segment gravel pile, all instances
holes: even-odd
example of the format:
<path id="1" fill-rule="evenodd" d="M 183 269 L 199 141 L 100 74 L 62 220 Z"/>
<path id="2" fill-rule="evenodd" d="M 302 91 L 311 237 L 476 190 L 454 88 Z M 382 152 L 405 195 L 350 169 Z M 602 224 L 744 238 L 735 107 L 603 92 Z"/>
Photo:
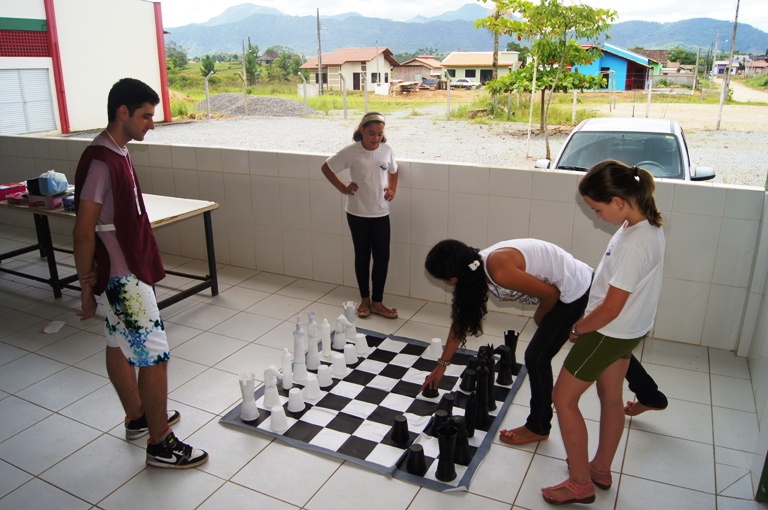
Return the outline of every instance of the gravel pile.
<path id="1" fill-rule="evenodd" d="M 297 101 L 281 98 L 248 96 L 247 110 L 249 116 L 307 117 L 320 114 L 320 112 Z M 243 117 L 245 113 L 245 103 L 242 94 L 232 93 L 222 93 L 210 97 L 210 112 L 233 117 Z M 207 113 L 207 101 L 203 100 L 194 106 L 195 110 L 203 113 Z"/>

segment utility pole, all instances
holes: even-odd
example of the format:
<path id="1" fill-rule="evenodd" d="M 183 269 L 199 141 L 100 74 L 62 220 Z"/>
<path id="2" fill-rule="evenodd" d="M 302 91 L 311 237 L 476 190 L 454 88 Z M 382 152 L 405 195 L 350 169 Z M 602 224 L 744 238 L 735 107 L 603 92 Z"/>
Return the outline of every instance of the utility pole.
<path id="1" fill-rule="evenodd" d="M 740 0 L 737 0 L 735 17 L 733 26 L 733 30 L 729 55 L 725 71 L 725 75 L 722 88 L 716 130 L 719 130 L 721 122 L 723 105 L 724 101 L 727 96 L 727 92 L 730 80 L 731 71 L 737 31 L 738 21 L 738 15 Z"/>
<path id="2" fill-rule="evenodd" d="M 320 23 L 319 12 L 319 8 L 317 8 L 317 28 L 318 50 L 318 75 L 319 91 L 319 95 L 323 95 L 323 84 L 322 61 L 321 41 L 320 30 L 321 28 Z"/>

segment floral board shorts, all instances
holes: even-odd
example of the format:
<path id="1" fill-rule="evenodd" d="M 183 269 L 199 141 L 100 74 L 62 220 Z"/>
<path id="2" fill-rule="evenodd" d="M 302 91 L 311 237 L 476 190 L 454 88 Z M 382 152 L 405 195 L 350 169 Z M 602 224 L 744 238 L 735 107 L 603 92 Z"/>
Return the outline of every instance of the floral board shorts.
<path id="1" fill-rule="evenodd" d="M 138 367 L 150 366 L 165 362 L 170 358 L 168 342 L 153 288 L 142 282 L 134 274 L 117 277 L 110 277 L 105 292 L 109 306 L 106 313 L 105 329 L 108 347 L 119 347 L 131 366 Z"/>

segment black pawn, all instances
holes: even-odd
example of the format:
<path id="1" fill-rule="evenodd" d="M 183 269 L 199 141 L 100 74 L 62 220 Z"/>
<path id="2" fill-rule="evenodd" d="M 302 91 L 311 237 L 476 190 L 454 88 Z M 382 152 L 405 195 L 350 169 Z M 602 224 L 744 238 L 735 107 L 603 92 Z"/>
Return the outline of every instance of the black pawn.
<path id="1" fill-rule="evenodd" d="M 423 477 L 427 470 L 426 462 L 423 448 L 421 444 L 411 444 L 408 450 L 406 462 L 406 471 L 411 474 Z"/>
<path id="2" fill-rule="evenodd" d="M 439 451 L 438 463 L 435 476 L 438 480 L 446 482 L 454 480 L 457 475 L 455 468 L 454 455 L 456 443 L 457 431 L 456 427 L 450 424 L 446 424 L 438 428 L 437 432 Z"/>
<path id="3" fill-rule="evenodd" d="M 517 366 L 516 355 L 516 349 L 519 337 L 519 333 L 512 330 L 507 330 L 509 331 L 505 331 L 504 336 L 505 345 L 509 347 L 511 351 L 511 357 L 510 364 L 512 368 L 512 373 L 517 376 L 520 368 L 522 368 Z"/>
<path id="4" fill-rule="evenodd" d="M 468 370 L 476 370 L 478 362 L 478 358 L 476 356 L 472 356 L 467 359 L 467 361 L 466 366 L 464 371 L 462 374 L 462 378 L 467 371 Z"/>
<path id="5" fill-rule="evenodd" d="M 455 396 L 453 392 L 449 392 L 444 394 L 438 404 L 437 409 L 444 409 L 449 417 L 453 414 L 453 408 L 455 400 Z"/>
<path id="6" fill-rule="evenodd" d="M 476 379 L 477 377 L 475 369 L 466 369 L 461 377 L 460 390 L 466 393 L 470 393 L 476 389 Z"/>
<path id="7" fill-rule="evenodd" d="M 435 412 L 427 426 L 425 430 L 426 433 L 431 436 L 436 437 L 438 428 L 445 424 L 448 421 L 449 417 L 448 413 L 443 409 L 439 409 L 435 411 Z"/>
<path id="8" fill-rule="evenodd" d="M 438 389 L 436 387 L 426 386 L 422 392 L 423 397 L 426 398 L 430 398 L 430 399 L 438 397 L 439 393 Z"/>
<path id="9" fill-rule="evenodd" d="M 462 416 L 453 416 L 450 421 L 451 424 L 455 426 L 457 430 L 456 443 L 454 454 L 454 462 L 459 465 L 468 466 L 472 459 L 471 453 L 469 448 L 468 433 L 466 426 L 466 419 Z"/>
<path id="10" fill-rule="evenodd" d="M 475 392 L 473 390 L 468 396 L 465 406 L 465 416 L 464 414 L 466 428 L 468 437 L 470 438 L 474 436 L 475 427 L 478 404 Z"/>
<path id="11" fill-rule="evenodd" d="M 500 359 L 497 365 L 498 369 L 498 375 L 496 379 L 497 384 L 506 386 L 511 385 L 513 381 L 512 372 L 512 357 L 510 347 L 506 345 L 499 345 L 493 352 L 500 355 Z"/>
<path id="12" fill-rule="evenodd" d="M 398 444 L 405 444 L 410 440 L 408 425 L 405 415 L 402 414 L 395 417 L 390 436 L 393 441 Z"/>

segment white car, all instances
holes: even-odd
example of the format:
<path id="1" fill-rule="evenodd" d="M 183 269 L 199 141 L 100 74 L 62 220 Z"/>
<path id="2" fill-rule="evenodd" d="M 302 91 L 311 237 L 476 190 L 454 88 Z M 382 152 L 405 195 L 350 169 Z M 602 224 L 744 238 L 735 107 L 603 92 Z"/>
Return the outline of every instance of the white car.
<path id="1" fill-rule="evenodd" d="M 478 82 L 473 81 L 467 78 L 459 78 L 450 81 L 451 87 L 458 88 L 478 89 L 483 85 Z"/>
<path id="2" fill-rule="evenodd" d="M 551 162 L 547 159 L 536 160 L 535 167 L 562 170 L 586 171 L 599 162 L 611 159 L 646 169 L 658 178 L 677 179 L 695 181 L 709 180 L 715 177 L 715 170 L 709 167 L 691 167 L 689 155 L 683 131 L 679 123 L 673 120 L 638 118 L 594 118 L 583 121 L 571 132 L 557 157 Z"/>

